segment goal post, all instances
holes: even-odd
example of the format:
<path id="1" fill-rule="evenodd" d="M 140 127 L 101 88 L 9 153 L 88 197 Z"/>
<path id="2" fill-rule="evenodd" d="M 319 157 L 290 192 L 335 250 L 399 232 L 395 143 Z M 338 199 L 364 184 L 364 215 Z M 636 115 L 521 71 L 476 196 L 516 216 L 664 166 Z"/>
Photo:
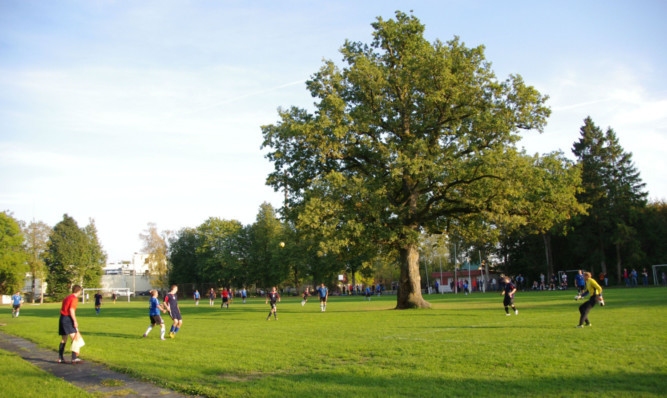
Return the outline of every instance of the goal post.
<path id="1" fill-rule="evenodd" d="M 661 273 L 663 272 L 667 272 L 667 264 L 660 264 L 656 265 L 652 265 L 653 275 L 654 281 L 654 285 L 657 286 L 661 285 L 662 283 Z M 662 270 L 660 273 L 660 279 L 659 276 L 659 270 L 662 266 Z"/>
<path id="2" fill-rule="evenodd" d="M 84 288 L 82 295 L 82 303 L 85 304 L 87 300 L 85 295 L 88 293 L 92 293 L 93 295 L 98 291 L 103 293 L 108 292 L 110 295 L 115 292 L 118 298 L 125 296 L 127 297 L 127 301 L 130 302 L 130 297 L 132 293 L 129 288 Z"/>

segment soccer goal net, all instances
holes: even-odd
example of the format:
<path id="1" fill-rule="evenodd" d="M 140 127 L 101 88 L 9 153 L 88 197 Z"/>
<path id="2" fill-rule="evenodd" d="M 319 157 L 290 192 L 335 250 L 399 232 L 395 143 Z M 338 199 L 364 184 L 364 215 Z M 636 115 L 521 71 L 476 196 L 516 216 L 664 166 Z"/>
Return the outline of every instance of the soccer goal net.
<path id="1" fill-rule="evenodd" d="M 667 264 L 661 264 L 659 265 L 654 265 L 652 266 L 653 272 L 654 283 L 657 287 L 658 286 L 667 282 L 667 274 L 666 276 L 667 270 Z M 665 276 L 663 279 L 663 274 Z"/>
<path id="2" fill-rule="evenodd" d="M 84 304 L 88 301 L 94 300 L 94 296 L 98 291 L 105 297 L 111 297 L 115 293 L 118 300 L 127 297 L 127 301 L 130 302 L 130 297 L 132 293 L 129 288 L 83 288 L 82 300 Z"/>

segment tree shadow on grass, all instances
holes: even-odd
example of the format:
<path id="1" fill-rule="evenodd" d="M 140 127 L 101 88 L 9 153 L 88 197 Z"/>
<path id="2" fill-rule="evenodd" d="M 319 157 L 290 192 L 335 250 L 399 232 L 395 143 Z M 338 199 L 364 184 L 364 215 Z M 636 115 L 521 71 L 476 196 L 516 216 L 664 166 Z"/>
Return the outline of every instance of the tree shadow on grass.
<path id="1" fill-rule="evenodd" d="M 493 369 L 488 370 L 491 376 L 473 376 L 466 378 L 448 378 L 441 375 L 427 376 L 414 375 L 412 371 L 407 371 L 404 377 L 370 375 L 366 372 L 358 372 L 354 375 L 329 370 L 295 374 L 275 374 L 264 377 L 257 375 L 253 377 L 235 379 L 234 383 L 245 383 L 249 394 L 253 392 L 253 383 L 269 383 L 276 396 L 299 396 L 303 395 L 332 396 L 349 396 L 351 387 L 361 396 L 409 396 L 432 397 L 487 396 L 590 396 L 663 395 L 667 384 L 665 374 L 655 373 L 607 372 L 603 373 L 593 372 L 589 369 L 583 368 L 580 375 L 573 376 L 527 375 L 518 374 L 514 377 L 493 377 Z M 285 382 L 278 382 L 279 378 Z"/>

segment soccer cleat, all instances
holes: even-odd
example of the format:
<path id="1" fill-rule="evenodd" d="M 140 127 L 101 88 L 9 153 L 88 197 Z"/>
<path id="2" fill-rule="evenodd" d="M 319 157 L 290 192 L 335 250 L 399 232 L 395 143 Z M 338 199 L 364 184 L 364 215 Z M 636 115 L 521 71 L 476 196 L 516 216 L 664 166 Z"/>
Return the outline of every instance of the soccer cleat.
<path id="1" fill-rule="evenodd" d="M 66 364 L 67 362 L 63 359 L 58 359 L 57 362 L 59 364 Z"/>
<path id="2" fill-rule="evenodd" d="M 507 313 L 506 312 L 506 316 L 511 316 L 511 314 Z"/>
<path id="3" fill-rule="evenodd" d="M 175 334 L 174 332 L 170 332 L 169 335 L 169 337 L 173 339 L 174 337 L 175 339 Z"/>
<path id="4" fill-rule="evenodd" d="M 71 361 L 72 364 L 79 364 L 85 362 L 79 358 L 76 358 Z"/>
<path id="5" fill-rule="evenodd" d="M 584 325 L 587 327 L 591 327 L 592 325 L 592 323 L 588 322 Z"/>
<path id="6" fill-rule="evenodd" d="M 576 328 L 583 328 L 583 325 L 577 325 Z"/>
<path id="7" fill-rule="evenodd" d="M 147 334 L 143 334 L 142 338 L 146 338 L 147 336 Z"/>
<path id="8" fill-rule="evenodd" d="M 163 337 L 159 338 L 163 341 L 167 340 Z"/>

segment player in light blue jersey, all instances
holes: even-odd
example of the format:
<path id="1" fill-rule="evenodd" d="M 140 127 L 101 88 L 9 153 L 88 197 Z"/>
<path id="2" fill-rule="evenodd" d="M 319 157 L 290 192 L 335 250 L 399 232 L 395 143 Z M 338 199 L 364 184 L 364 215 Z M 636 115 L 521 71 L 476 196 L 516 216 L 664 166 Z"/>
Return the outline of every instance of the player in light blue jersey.
<path id="1" fill-rule="evenodd" d="M 328 290 L 324 283 L 322 283 L 320 287 L 317 289 L 319 296 L 320 299 L 321 311 L 325 313 L 328 296 Z"/>
<path id="2" fill-rule="evenodd" d="M 23 302 L 22 296 L 21 296 L 20 292 L 17 291 L 11 298 L 13 307 L 12 314 L 12 318 L 16 318 L 19 316 L 20 308 Z"/>

